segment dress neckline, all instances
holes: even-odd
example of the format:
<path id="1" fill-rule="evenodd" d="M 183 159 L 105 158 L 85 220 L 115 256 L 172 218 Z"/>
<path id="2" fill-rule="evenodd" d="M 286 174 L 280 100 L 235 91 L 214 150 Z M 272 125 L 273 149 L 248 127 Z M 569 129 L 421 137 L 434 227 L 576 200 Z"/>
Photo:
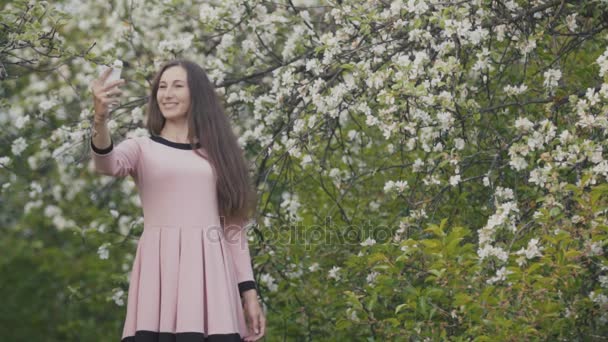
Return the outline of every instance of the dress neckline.
<path id="1" fill-rule="evenodd" d="M 168 140 L 162 136 L 150 135 L 150 139 L 161 144 L 171 147 L 184 150 L 193 150 L 193 149 L 190 143 L 181 143 L 175 142 Z M 197 149 L 200 148 L 200 143 L 196 143 L 195 146 Z"/>

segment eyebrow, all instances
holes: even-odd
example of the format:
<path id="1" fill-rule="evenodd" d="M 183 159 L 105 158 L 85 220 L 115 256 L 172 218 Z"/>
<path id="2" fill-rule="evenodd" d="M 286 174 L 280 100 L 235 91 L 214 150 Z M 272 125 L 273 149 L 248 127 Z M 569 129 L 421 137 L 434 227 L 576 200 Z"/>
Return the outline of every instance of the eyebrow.
<path id="1" fill-rule="evenodd" d="M 180 82 L 187 82 L 184 80 L 174 80 L 173 83 Z M 158 83 L 160 84 L 161 83 L 167 83 L 166 81 L 162 80 Z"/>

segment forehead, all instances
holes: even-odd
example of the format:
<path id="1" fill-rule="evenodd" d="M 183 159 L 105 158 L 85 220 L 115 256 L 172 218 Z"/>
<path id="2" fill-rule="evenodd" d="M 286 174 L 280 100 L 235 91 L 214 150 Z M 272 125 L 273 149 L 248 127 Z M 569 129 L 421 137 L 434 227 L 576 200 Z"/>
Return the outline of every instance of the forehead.
<path id="1" fill-rule="evenodd" d="M 179 66 L 173 66 L 166 69 L 161 76 L 160 82 L 164 82 L 171 83 L 175 81 L 182 81 L 187 82 L 187 73 L 186 71 L 183 67 Z"/>

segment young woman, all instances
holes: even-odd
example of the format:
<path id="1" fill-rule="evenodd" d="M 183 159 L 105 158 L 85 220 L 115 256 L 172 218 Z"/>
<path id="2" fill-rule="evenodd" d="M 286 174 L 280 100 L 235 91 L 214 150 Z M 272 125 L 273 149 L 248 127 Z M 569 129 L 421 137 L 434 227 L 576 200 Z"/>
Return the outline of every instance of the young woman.
<path id="1" fill-rule="evenodd" d="M 195 63 L 184 60 L 174 60 L 163 65 L 154 80 L 148 104 L 147 121 L 148 136 L 125 139 L 114 147 L 106 122 L 110 108 L 117 105 L 124 79 L 104 84 L 110 73 L 109 69 L 91 84 L 95 107 L 91 154 L 97 173 L 118 177 L 131 176 L 136 182 L 144 213 L 144 229 L 138 243 L 130 279 L 126 317 L 121 342 L 186 341 L 256 341 L 265 333 L 265 318 L 258 301 L 246 234 L 244 227 L 255 201 L 254 191 L 250 184 L 244 156 L 212 85 L 203 69 Z"/>

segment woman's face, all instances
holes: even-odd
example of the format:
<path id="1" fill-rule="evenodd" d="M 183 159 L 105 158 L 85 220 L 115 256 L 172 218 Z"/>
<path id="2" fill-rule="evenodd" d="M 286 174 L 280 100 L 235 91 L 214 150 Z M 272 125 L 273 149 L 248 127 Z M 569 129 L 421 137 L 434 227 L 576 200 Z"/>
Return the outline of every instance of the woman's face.
<path id="1" fill-rule="evenodd" d="M 176 119 L 187 115 L 191 102 L 190 92 L 187 79 L 187 72 L 182 66 L 173 66 L 166 69 L 161 76 L 157 93 L 157 99 L 158 105 L 165 119 Z"/>

